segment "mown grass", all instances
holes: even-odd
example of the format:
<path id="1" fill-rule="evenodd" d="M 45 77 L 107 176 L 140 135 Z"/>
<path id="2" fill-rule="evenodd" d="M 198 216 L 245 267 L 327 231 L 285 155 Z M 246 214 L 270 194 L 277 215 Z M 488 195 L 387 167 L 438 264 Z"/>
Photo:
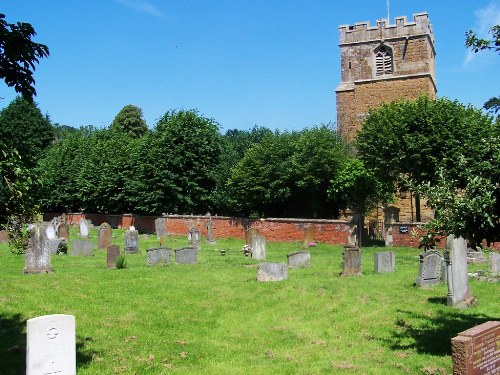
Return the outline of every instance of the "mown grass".
<path id="1" fill-rule="evenodd" d="M 389 250 L 382 248 L 363 248 L 363 276 L 341 277 L 342 247 L 322 244 L 311 248 L 312 267 L 308 269 L 290 269 L 288 280 L 277 283 L 257 283 L 255 261 L 242 255 L 243 240 L 219 239 L 215 245 L 202 244 L 197 265 L 146 266 L 146 249 L 159 246 L 154 235 L 140 239 L 141 254 L 126 255 L 127 269 L 107 269 L 105 250 L 94 251 L 94 257 L 52 256 L 53 274 L 23 275 L 24 257 L 11 254 L 6 245 L 0 245 L 0 361 L 3 374 L 24 374 L 26 320 L 40 315 L 61 313 L 75 315 L 77 328 L 77 369 L 79 374 L 392 374 L 451 374 L 450 339 L 459 332 L 486 321 L 500 319 L 499 285 L 471 280 L 471 286 L 480 303 L 464 311 L 445 306 L 446 285 L 439 285 L 430 289 L 414 288 L 418 267 L 418 249 L 391 248 L 396 254 L 396 273 L 374 274 L 373 269 L 373 252 Z M 286 254 L 299 249 L 300 243 L 267 243 L 267 261 L 286 261 Z M 187 245 L 186 237 L 169 237 L 167 247 L 178 248 Z M 114 242 L 123 248 L 123 231 L 114 230 Z M 484 265 L 471 265 L 471 270 L 484 269 Z M 97 233 L 94 228 L 90 237 L 96 242 Z M 220 249 L 226 249 L 226 256 L 220 256 Z"/>

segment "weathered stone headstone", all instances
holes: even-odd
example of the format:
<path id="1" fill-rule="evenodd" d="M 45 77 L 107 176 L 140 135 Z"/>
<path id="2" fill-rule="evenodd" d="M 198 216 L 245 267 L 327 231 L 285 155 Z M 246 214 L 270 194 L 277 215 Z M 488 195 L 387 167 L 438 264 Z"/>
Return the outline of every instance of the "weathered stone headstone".
<path id="1" fill-rule="evenodd" d="M 124 252 L 127 253 L 140 253 L 138 245 L 138 231 L 134 229 L 130 229 L 125 232 L 124 236 Z"/>
<path id="2" fill-rule="evenodd" d="M 147 249 L 147 265 L 149 266 L 159 264 L 170 264 L 171 262 L 171 255 L 172 251 L 168 248 L 164 248 L 160 247 L 160 248 Z"/>
<path id="3" fill-rule="evenodd" d="M 361 251 L 359 247 L 355 246 L 344 246 L 343 259 L 343 269 L 342 276 L 352 276 L 361 275 Z"/>
<path id="4" fill-rule="evenodd" d="M 467 263 L 472 264 L 481 264 L 486 262 L 486 257 L 485 259 L 483 251 L 475 251 L 471 249 L 467 249 Z"/>
<path id="5" fill-rule="evenodd" d="M 0 243 L 8 243 L 9 241 L 9 235 L 7 230 L 1 230 L 0 233 Z"/>
<path id="6" fill-rule="evenodd" d="M 310 244 L 314 243 L 314 242 L 316 235 L 316 226 L 312 225 L 310 225 L 304 228 L 304 234 L 303 247 L 305 248 L 309 247 Z"/>
<path id="7" fill-rule="evenodd" d="M 213 223 L 211 219 L 208 219 L 205 224 L 207 232 L 206 241 L 207 243 L 211 244 L 215 244 L 215 241 L 213 237 Z"/>
<path id="8" fill-rule="evenodd" d="M 56 228 L 56 231 L 57 237 L 62 238 L 66 239 L 64 240 L 69 240 L 69 227 L 67 223 L 65 222 L 61 222 L 63 223 L 58 224 Z"/>
<path id="9" fill-rule="evenodd" d="M 25 254 L 25 264 L 24 273 L 37 273 L 52 272 L 50 252 L 48 245 L 48 241 L 45 228 L 40 225 L 31 225 L 28 247 Z"/>
<path id="10" fill-rule="evenodd" d="M 259 282 L 280 281 L 284 280 L 288 278 L 288 268 L 287 264 L 283 263 L 262 263 L 258 265 L 257 272 L 257 279 Z"/>
<path id="11" fill-rule="evenodd" d="M 116 259 L 120 254 L 120 247 L 117 245 L 111 245 L 107 247 L 107 268 L 116 268 Z"/>
<path id="12" fill-rule="evenodd" d="M 61 375 L 65 374 L 72 375 L 76 374 L 76 344 L 75 317 L 71 315 L 56 314 L 37 317 L 27 321 L 26 366 L 26 375 L 32 375 L 47 374 Z"/>
<path id="13" fill-rule="evenodd" d="M 455 337 L 451 339 L 453 368 L 453 375 L 494 375 L 500 373 L 500 321 L 489 321 L 462 332 Z"/>
<path id="14" fill-rule="evenodd" d="M 99 226 L 98 233 L 98 249 L 105 249 L 112 244 L 112 231 L 111 226 L 107 223 L 103 223 Z"/>
<path id="15" fill-rule="evenodd" d="M 177 249 L 175 251 L 175 262 L 178 264 L 197 264 L 198 262 L 197 258 L 198 250 L 196 247 L 187 247 L 183 248 Z"/>
<path id="16" fill-rule="evenodd" d="M 393 245 L 393 226 L 389 226 L 386 230 L 385 237 L 385 246 L 387 246 L 388 247 Z"/>
<path id="17" fill-rule="evenodd" d="M 358 229 L 357 225 L 351 225 L 349 229 L 347 240 L 347 246 L 350 247 L 358 247 Z"/>
<path id="18" fill-rule="evenodd" d="M 81 218 L 79 222 L 79 225 L 80 235 L 83 239 L 84 238 L 88 237 L 89 233 L 89 226 L 87 220 L 86 220 L 83 218 Z"/>
<path id="19" fill-rule="evenodd" d="M 266 242 L 264 237 L 258 234 L 252 236 L 251 248 L 252 250 L 252 258 L 259 260 L 265 260 L 266 258 Z"/>
<path id="20" fill-rule="evenodd" d="M 456 238 L 452 235 L 449 235 L 446 240 L 445 260 L 446 262 L 448 291 L 447 306 L 465 307 L 476 303 L 468 284 L 467 254 L 467 248 L 466 241 L 462 238 Z"/>
<path id="21" fill-rule="evenodd" d="M 441 282 L 441 256 L 440 251 L 432 250 L 422 252 L 419 256 L 419 267 L 418 276 L 416 282 L 416 286 L 421 287 L 426 287 L 435 285 Z"/>
<path id="22" fill-rule="evenodd" d="M 63 238 L 55 238 L 57 239 L 48 240 L 48 244 L 50 253 L 53 254 L 57 254 L 57 253 L 59 246 L 61 243 L 67 241 Z"/>
<path id="23" fill-rule="evenodd" d="M 201 234 L 199 229 L 194 227 L 192 227 L 189 229 L 188 236 L 188 244 L 192 246 L 199 246 L 201 241 Z"/>
<path id="24" fill-rule="evenodd" d="M 488 258 L 488 272 L 494 274 L 499 274 L 500 272 L 500 253 L 496 252 L 490 252 Z"/>
<path id="25" fill-rule="evenodd" d="M 51 240 L 56 239 L 56 231 L 54 225 L 53 226 L 50 222 L 46 227 L 46 231 L 47 239 Z"/>
<path id="26" fill-rule="evenodd" d="M 395 271 L 395 252 L 381 252 L 374 254 L 374 273 L 389 273 Z"/>
<path id="27" fill-rule="evenodd" d="M 250 228 L 245 231 L 245 242 L 246 244 L 251 246 L 252 242 L 252 237 L 255 235 L 260 234 L 259 230 L 256 228 Z"/>
<path id="28" fill-rule="evenodd" d="M 158 240 L 162 240 L 161 239 L 166 237 L 168 233 L 167 230 L 167 219 L 165 218 L 157 218 L 155 221 L 155 229 L 157 237 Z"/>
<path id="29" fill-rule="evenodd" d="M 71 255 L 74 256 L 93 256 L 93 252 L 94 246 L 93 242 L 91 240 L 81 239 L 76 239 L 72 241 L 71 246 Z"/>
<path id="30" fill-rule="evenodd" d="M 311 265 L 311 261 L 310 252 L 306 251 L 299 251 L 287 255 L 288 263 L 288 267 L 293 268 L 299 268 L 310 267 Z"/>

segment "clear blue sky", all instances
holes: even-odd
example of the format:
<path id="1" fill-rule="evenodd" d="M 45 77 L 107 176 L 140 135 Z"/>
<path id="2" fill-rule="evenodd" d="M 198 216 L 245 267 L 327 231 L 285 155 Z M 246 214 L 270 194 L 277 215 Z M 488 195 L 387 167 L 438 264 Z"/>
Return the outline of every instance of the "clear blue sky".
<path id="1" fill-rule="evenodd" d="M 31 23 L 38 32 L 35 41 L 46 44 L 50 50 L 50 57 L 41 61 L 35 72 L 37 96 L 35 100 L 44 114 L 48 114 L 53 122 L 78 127 L 84 125 L 107 127 L 124 105 L 132 104 L 142 108 L 149 128 L 168 110 L 179 108 L 198 109 L 200 114 L 215 119 L 224 131 L 228 129 L 250 129 L 254 124 L 280 130 L 295 130 L 336 121 L 335 89 L 340 79 L 340 58 L 338 44 L 338 26 L 363 21 L 375 24 L 376 20 L 387 17 L 387 0 L 152 0 L 3 0 L 0 10 L 9 22 L 23 21 Z M 435 33 L 436 63 L 438 95 L 480 107 L 491 97 L 500 95 L 500 56 L 490 51 L 472 55 L 464 48 L 465 32 L 472 28 L 484 37 L 488 27 L 500 23 L 500 0 L 390 0 L 390 19 L 405 15 L 411 20 L 413 13 L 428 12 Z M 0 108 L 7 106 L 15 97 L 15 91 L 1 83 L 0 90 Z"/>

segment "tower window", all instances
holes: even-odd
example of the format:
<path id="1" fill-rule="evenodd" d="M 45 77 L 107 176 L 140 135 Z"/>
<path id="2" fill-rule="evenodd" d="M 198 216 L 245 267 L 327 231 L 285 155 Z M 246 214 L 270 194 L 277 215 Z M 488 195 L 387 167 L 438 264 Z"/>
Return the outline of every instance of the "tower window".
<path id="1" fill-rule="evenodd" d="M 349 60 L 348 67 L 350 70 L 351 68 L 351 63 Z"/>
<path id="2" fill-rule="evenodd" d="M 382 45 L 375 53 L 375 68 L 376 76 L 388 75 L 393 73 L 393 65 L 392 52 L 390 48 Z"/>

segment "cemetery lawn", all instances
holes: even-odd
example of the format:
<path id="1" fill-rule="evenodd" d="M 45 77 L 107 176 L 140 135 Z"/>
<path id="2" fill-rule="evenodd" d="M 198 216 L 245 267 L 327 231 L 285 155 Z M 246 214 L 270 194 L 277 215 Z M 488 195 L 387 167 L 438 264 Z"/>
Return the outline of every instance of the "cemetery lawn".
<path id="1" fill-rule="evenodd" d="M 451 374 L 451 339 L 460 332 L 489 320 L 500 320 L 499 284 L 470 280 L 471 289 L 479 301 L 475 307 L 462 310 L 446 307 L 447 286 L 442 284 L 428 289 L 419 289 L 414 286 L 418 271 L 418 250 L 407 248 L 362 248 L 363 276 L 340 277 L 343 247 L 320 244 L 310 248 L 312 268 L 290 269 L 288 281 L 269 283 L 256 282 L 256 262 L 242 255 L 243 240 L 218 239 L 216 245 L 202 243 L 197 265 L 146 266 L 146 249 L 159 246 L 154 234 L 147 239 L 140 235 L 139 242 L 142 254 L 126 254 L 127 269 L 106 269 L 106 251 L 95 249 L 93 257 L 52 255 L 53 273 L 23 275 L 24 256 L 12 255 L 6 244 L 0 244 L 0 364 L 1 374 L 23 374 L 25 369 L 26 320 L 46 314 L 68 314 L 76 316 L 77 352 L 77 374 L 387 374 Z M 373 269 L 373 253 L 388 250 L 396 252 L 396 272 L 388 274 L 374 274 Z M 286 254 L 300 249 L 300 243 L 266 243 L 267 261 L 286 262 Z M 176 249 L 187 245 L 186 237 L 168 237 L 167 246 Z M 123 230 L 113 230 L 114 242 L 123 249 Z M 485 265 L 469 265 L 469 272 L 488 267 Z M 91 229 L 91 237 L 97 244 L 97 229 Z M 219 255 L 221 248 L 226 250 L 226 256 Z M 78 238 L 72 227 L 71 238 Z"/>

